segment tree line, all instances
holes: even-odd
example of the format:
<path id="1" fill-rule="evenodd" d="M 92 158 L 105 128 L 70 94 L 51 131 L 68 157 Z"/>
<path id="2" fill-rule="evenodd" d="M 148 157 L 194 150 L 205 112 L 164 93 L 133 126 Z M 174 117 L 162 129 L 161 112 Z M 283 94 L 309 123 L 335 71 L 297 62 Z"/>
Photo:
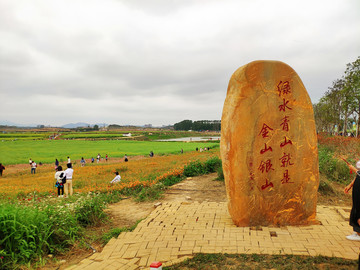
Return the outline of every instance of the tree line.
<path id="1" fill-rule="evenodd" d="M 334 134 L 346 135 L 350 134 L 355 136 L 359 136 L 360 116 L 360 56 L 357 60 L 346 65 L 346 68 L 342 77 L 333 81 L 332 85 L 321 99 L 315 105 L 313 103 L 315 120 L 318 133 L 319 132 L 328 132 Z"/>
<path id="2" fill-rule="evenodd" d="M 220 131 L 221 129 L 221 120 L 204 120 L 196 121 L 188 120 L 184 120 L 182 121 L 174 124 L 174 129 L 177 130 L 184 130 L 203 131 Z"/>

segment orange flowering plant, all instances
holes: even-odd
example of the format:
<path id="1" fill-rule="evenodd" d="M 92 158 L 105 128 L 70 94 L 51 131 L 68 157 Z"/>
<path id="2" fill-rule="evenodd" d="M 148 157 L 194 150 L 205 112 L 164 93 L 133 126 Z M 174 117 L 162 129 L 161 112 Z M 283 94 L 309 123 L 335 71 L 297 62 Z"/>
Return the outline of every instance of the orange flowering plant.
<path id="1" fill-rule="evenodd" d="M 130 158 L 129 162 L 125 162 L 117 160 L 110 161 L 105 163 L 91 164 L 81 167 L 79 163 L 75 163 L 74 167 L 73 184 L 74 192 L 84 194 L 91 192 L 96 192 L 107 193 L 115 191 L 128 190 L 135 190 L 144 187 L 149 187 L 171 176 L 178 177 L 182 176 L 185 165 L 193 161 L 204 161 L 212 157 L 219 157 L 219 152 L 218 148 L 213 150 L 204 152 L 188 152 L 183 154 L 173 155 L 156 156 L 152 158 L 148 157 L 144 157 Z M 56 196 L 55 180 L 54 176 L 55 172 L 53 166 L 49 164 L 39 165 L 35 174 L 30 174 L 30 165 L 9 165 L 0 181 L 0 189 L 2 192 L 2 197 L 11 199 L 18 197 L 24 200 L 34 200 L 34 194 L 37 194 L 36 199 L 37 200 L 44 196 Z M 120 172 L 122 182 L 114 184 L 109 183 L 115 177 L 114 171 Z"/>

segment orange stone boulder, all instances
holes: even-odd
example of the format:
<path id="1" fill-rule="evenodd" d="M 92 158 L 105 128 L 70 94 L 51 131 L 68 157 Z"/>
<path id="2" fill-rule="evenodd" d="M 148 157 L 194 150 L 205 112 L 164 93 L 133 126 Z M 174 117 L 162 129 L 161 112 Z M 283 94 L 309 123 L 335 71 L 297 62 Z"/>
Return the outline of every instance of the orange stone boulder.
<path id="1" fill-rule="evenodd" d="M 315 222 L 317 198 L 317 193 L 319 182 L 317 139 L 312 104 L 305 88 L 299 77 L 291 67 L 279 61 L 254 61 L 236 70 L 230 80 L 223 109 L 221 125 L 221 155 L 228 199 L 229 212 L 234 222 L 238 226 L 275 225 L 294 225 L 311 224 Z"/>

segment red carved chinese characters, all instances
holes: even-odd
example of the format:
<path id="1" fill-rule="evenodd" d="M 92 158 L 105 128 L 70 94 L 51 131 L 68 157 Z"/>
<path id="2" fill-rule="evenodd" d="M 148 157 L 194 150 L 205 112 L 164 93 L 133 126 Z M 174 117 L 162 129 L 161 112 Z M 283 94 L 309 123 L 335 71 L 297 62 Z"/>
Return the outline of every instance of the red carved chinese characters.
<path id="1" fill-rule="evenodd" d="M 272 147 L 269 146 L 268 148 L 265 142 L 265 148 L 260 150 L 260 154 L 263 154 L 268 151 L 272 151 Z"/>
<path id="2" fill-rule="evenodd" d="M 284 82 L 280 81 L 277 87 L 278 88 L 279 96 L 283 95 L 287 95 L 288 94 L 292 92 L 289 90 L 291 90 L 289 82 L 287 81 Z"/>
<path id="3" fill-rule="evenodd" d="M 258 166 L 258 170 L 262 172 L 263 173 L 265 172 L 263 171 L 269 172 L 271 170 L 275 170 L 271 167 L 273 166 L 270 159 L 269 158 L 266 162 L 262 161 L 261 162 L 259 168 Z"/>
<path id="4" fill-rule="evenodd" d="M 279 97 L 284 96 L 291 93 L 291 90 L 289 82 L 287 81 L 284 82 L 280 81 L 277 87 L 278 89 Z M 279 159 L 281 163 L 280 167 L 287 167 L 293 165 L 294 165 L 291 161 L 291 157 L 289 152 L 288 154 L 284 153 L 284 155 Z M 280 112 L 286 112 L 286 110 L 292 110 L 292 108 L 288 105 L 290 101 L 283 98 L 283 103 L 278 106 Z M 289 130 L 289 116 L 284 116 L 280 125 L 282 128 L 282 130 L 288 132 Z M 283 172 L 283 177 L 281 181 L 282 184 L 292 183 L 294 182 L 290 182 L 289 170 L 287 169 Z M 286 146 L 287 145 L 293 145 L 292 141 L 285 136 L 284 137 L 284 141 L 280 142 L 280 146 L 281 148 Z"/>
<path id="5" fill-rule="evenodd" d="M 282 157 L 278 160 L 280 160 L 282 164 L 281 167 L 287 167 L 291 165 L 295 165 L 292 163 L 291 162 L 291 158 L 290 154 L 288 154 L 284 153 L 283 157 Z"/>
<path id="6" fill-rule="evenodd" d="M 269 187 L 273 187 L 274 186 L 272 182 L 268 182 L 270 181 L 266 178 L 266 183 L 265 184 L 261 186 L 262 191 L 263 190 Z"/>
<path id="7" fill-rule="evenodd" d="M 289 101 L 286 101 L 284 98 L 283 100 L 283 104 L 279 105 L 278 108 L 279 106 L 279 111 L 284 111 L 285 113 L 286 109 L 292 110 L 293 109 L 288 106 Z"/>
<path id="8" fill-rule="evenodd" d="M 283 175 L 283 179 L 281 180 L 282 184 L 294 183 L 295 182 L 290 182 L 290 178 L 288 170 L 285 170 L 284 174 Z"/>
<path id="9" fill-rule="evenodd" d="M 282 130 L 285 131 L 289 131 L 289 123 L 288 125 L 289 121 L 288 116 L 285 116 L 282 120 L 283 122 L 279 125 L 282 126 Z"/>
<path id="10" fill-rule="evenodd" d="M 280 143 L 280 147 L 283 147 L 287 145 L 287 144 L 291 144 L 292 146 L 292 141 L 289 139 L 288 141 L 285 135 L 284 137 L 284 142 L 282 142 Z"/>
<path id="11" fill-rule="evenodd" d="M 262 127 L 258 135 L 264 139 L 271 138 L 271 139 L 264 142 L 264 147 L 260 148 L 260 154 L 264 156 L 257 169 L 258 172 L 265 176 L 263 184 L 261 186 L 261 191 L 275 186 L 279 182 L 273 182 L 274 180 L 269 177 L 270 172 L 277 170 L 277 165 L 280 168 L 284 168 L 282 178 L 280 177 L 281 184 L 286 184 L 295 183 L 291 180 L 288 167 L 294 165 L 290 152 L 284 153 L 283 151 L 283 156 L 279 158 L 280 163 L 273 163 L 269 155 L 269 152 L 276 152 L 277 149 L 273 149 L 274 145 L 271 146 L 272 142 L 278 140 L 270 137 L 275 136 L 283 136 L 283 140 L 280 141 L 278 145 L 279 149 L 286 147 L 288 151 L 294 142 L 286 135 L 290 129 L 290 118 L 288 111 L 293 109 L 290 103 L 292 90 L 289 81 L 280 81 L 277 86 L 277 90 L 280 103 L 278 107 L 279 114 L 283 113 L 283 115 L 279 115 L 280 123 L 275 123 L 271 122 L 263 123 Z M 252 174 L 249 179 L 254 182 L 254 175 Z M 275 125 L 279 128 L 272 129 Z"/>
<path id="12" fill-rule="evenodd" d="M 260 135 L 261 134 L 263 138 L 265 138 L 269 137 L 269 134 L 270 130 L 274 130 L 273 129 L 264 123 L 260 132 L 258 135 Z"/>

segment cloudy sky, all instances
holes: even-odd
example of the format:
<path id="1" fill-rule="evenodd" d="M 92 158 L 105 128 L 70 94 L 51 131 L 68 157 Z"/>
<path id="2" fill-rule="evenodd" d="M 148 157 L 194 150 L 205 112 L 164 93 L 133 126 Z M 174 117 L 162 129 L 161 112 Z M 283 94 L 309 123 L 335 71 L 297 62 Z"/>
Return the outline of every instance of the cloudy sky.
<path id="1" fill-rule="evenodd" d="M 0 124 L 6 121 L 22 124 L 41 124 L 57 126 L 76 122 L 141 125 L 150 123 L 156 126 L 171 124 L 187 119 L 196 120 L 207 120 L 220 119 L 228 83 L 233 72 L 241 66 L 255 60 L 280 60 L 291 66 L 299 74 L 314 104 L 320 99 L 334 80 L 341 77 L 348 63 L 355 61 L 360 54 L 360 0 L 354 0 L 208 0 L 0 0 Z"/>

